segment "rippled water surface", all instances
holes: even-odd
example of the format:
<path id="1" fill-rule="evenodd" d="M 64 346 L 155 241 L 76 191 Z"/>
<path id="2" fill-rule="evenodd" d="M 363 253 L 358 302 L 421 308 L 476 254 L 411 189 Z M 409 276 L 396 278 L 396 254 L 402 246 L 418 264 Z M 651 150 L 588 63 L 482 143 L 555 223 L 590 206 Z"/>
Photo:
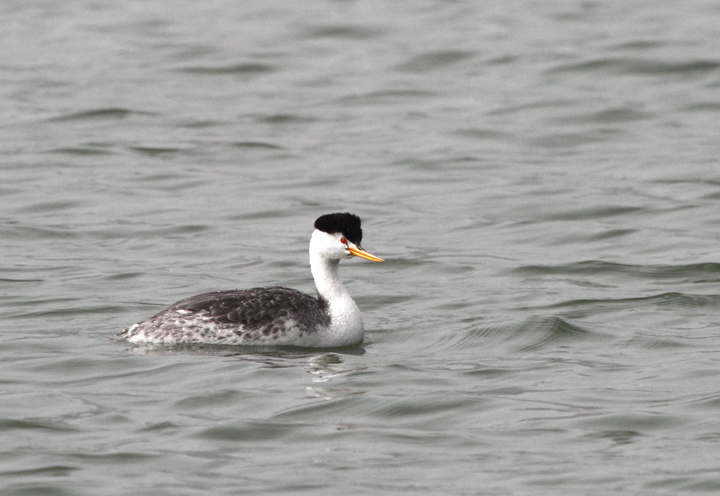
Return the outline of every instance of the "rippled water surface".
<path id="1" fill-rule="evenodd" d="M 0 250 L 0 494 L 9 495 L 392 494 L 504 495 L 611 494 L 716 494 L 720 489 L 720 45 L 720 6 L 711 1 L 537 2 L 407 1 L 208 2 L 29 1 L 0 5 Z M 344 261 L 341 273 L 365 316 L 367 335 L 362 346 L 333 350 L 190 347 L 163 349 L 134 348 L 113 335 L 185 296 L 211 290 L 281 284 L 312 292 L 306 249 L 315 217 L 333 211 L 352 211 L 364 218 L 364 248 L 386 259 L 384 264 Z"/>

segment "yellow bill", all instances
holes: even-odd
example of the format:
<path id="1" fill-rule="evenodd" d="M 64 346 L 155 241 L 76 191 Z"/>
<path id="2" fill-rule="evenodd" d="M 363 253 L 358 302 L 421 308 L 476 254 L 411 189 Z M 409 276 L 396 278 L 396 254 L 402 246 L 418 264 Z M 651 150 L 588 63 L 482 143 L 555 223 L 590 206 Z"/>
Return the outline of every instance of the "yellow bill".
<path id="1" fill-rule="evenodd" d="M 353 255 L 370 261 L 379 262 L 383 262 L 384 260 L 371 254 L 360 248 L 348 247 L 347 250 Z"/>

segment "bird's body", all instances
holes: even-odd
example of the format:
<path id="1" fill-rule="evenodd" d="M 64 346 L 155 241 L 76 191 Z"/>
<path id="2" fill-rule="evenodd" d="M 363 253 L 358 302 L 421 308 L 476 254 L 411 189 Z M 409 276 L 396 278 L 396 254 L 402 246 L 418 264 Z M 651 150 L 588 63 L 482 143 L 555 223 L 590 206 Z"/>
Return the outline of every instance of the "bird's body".
<path id="1" fill-rule="evenodd" d="M 340 259 L 357 256 L 374 261 L 383 261 L 359 248 L 362 235 L 359 217 L 347 213 L 326 215 L 317 219 L 310 245 L 310 264 L 318 295 L 316 298 L 296 290 L 279 286 L 207 293 L 190 297 L 180 301 L 147 320 L 134 325 L 120 333 L 119 337 L 134 343 L 180 344 L 185 343 L 198 343 L 236 345 L 280 345 L 310 347 L 341 347 L 359 343 L 363 340 L 364 329 L 360 311 L 339 278 L 338 269 Z"/>

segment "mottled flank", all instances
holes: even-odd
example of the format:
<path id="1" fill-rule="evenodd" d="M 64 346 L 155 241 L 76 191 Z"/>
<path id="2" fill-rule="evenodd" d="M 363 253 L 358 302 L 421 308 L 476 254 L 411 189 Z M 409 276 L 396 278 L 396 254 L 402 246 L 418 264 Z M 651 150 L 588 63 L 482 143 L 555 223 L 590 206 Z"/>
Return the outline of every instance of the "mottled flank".
<path id="1" fill-rule="evenodd" d="M 130 342 L 173 343 L 193 343 L 263 345 L 303 345 L 314 342 L 331 325 L 326 301 L 286 287 L 266 287 L 246 290 L 221 291 L 197 295 L 180 301 L 154 316 L 123 331 L 117 336 Z"/>

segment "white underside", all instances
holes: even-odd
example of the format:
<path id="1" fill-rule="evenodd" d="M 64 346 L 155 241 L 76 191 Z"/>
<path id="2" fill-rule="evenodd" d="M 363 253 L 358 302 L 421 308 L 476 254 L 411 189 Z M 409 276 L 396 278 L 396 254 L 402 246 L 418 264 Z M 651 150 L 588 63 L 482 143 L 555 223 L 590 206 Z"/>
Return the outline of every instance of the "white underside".
<path id="1" fill-rule="evenodd" d="M 235 332 L 238 328 L 230 326 L 218 326 L 216 322 L 208 316 L 183 310 L 176 312 L 148 330 L 140 324 L 133 325 L 127 331 L 127 341 L 136 344 L 148 343 L 169 345 L 199 343 L 226 345 L 258 345 L 313 347 L 342 347 L 360 343 L 363 339 L 364 330 L 359 311 L 352 300 L 349 300 L 353 308 L 338 308 L 338 305 L 331 306 L 331 325 L 316 328 L 309 332 L 305 329 L 301 329 L 292 319 L 287 320 L 283 330 L 276 334 L 266 335 L 259 331 L 246 330 L 240 336 Z"/>

